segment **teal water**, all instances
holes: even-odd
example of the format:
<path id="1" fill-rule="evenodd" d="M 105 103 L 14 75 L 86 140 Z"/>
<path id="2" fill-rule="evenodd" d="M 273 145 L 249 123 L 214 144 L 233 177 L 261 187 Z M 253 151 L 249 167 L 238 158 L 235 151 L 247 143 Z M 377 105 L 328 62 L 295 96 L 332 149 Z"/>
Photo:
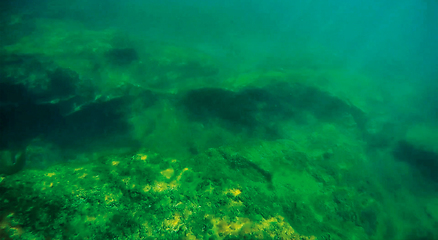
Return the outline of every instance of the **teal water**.
<path id="1" fill-rule="evenodd" d="M 320 239 L 390 239 L 413 240 L 438 239 L 438 27 L 438 2 L 433 0 L 374 1 L 251 1 L 247 0 L 227 1 L 150 1 L 48 0 L 36 1 L 0 2 L 0 239 Z M 26 189 L 27 195 L 22 197 L 20 189 Z"/>

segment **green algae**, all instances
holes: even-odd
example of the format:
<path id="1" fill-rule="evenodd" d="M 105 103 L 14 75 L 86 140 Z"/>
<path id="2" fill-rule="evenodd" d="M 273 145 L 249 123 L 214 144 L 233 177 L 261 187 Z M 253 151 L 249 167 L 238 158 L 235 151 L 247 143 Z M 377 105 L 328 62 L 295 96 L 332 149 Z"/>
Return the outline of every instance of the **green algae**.
<path id="1" fill-rule="evenodd" d="M 387 149 L 371 155 L 363 137 L 364 132 L 378 130 L 380 125 L 369 127 L 367 120 L 375 116 L 372 107 L 373 103 L 382 103 L 384 93 L 379 92 L 371 96 L 360 86 L 370 78 L 346 73 L 341 69 L 325 69 L 309 68 L 304 62 L 299 68 L 273 69 L 223 73 L 220 65 L 210 56 L 191 48 L 164 43 L 140 43 L 122 38 L 116 30 L 84 30 L 84 25 L 38 20 L 33 34 L 5 47 L 2 52 L 2 75 L 11 77 L 11 82 L 32 86 L 51 87 L 45 76 L 46 70 L 56 76 L 62 71 L 74 74 L 74 86 L 54 83 L 53 104 L 63 103 L 63 97 L 74 93 L 79 95 L 78 107 L 68 113 L 70 122 L 79 123 L 83 120 L 100 119 L 93 127 L 103 131 L 90 132 L 75 142 L 74 146 L 87 145 L 72 154 L 95 154 L 99 149 L 89 138 L 102 145 L 136 145 L 125 138 L 116 138 L 111 142 L 104 141 L 110 134 L 99 128 L 107 117 L 124 124 L 109 125 L 109 129 L 130 130 L 129 135 L 148 149 L 130 154 L 100 152 L 90 161 L 52 166 L 42 170 L 29 169 L 12 176 L 2 177 L 0 183 L 1 222 L 0 237 L 28 239 L 50 238 L 55 239 L 184 239 L 259 239 L 292 238 L 294 229 L 300 234 L 326 239 L 400 239 L 413 237 L 423 230 L 425 236 L 431 236 L 437 221 L 435 199 L 431 196 L 415 197 L 403 185 L 415 179 L 402 179 L 411 173 L 405 166 L 392 162 Z M 213 113 L 200 116 L 184 108 L 183 100 L 189 93 L 213 88 L 222 93 L 218 98 L 242 96 L 244 101 L 227 101 L 221 104 L 224 110 L 210 109 Z M 407 139 L 431 148 L 432 128 L 415 129 L 408 133 Z M 110 53 L 116 49 L 130 49 L 125 60 L 115 62 Z M 374 164 L 383 158 L 388 160 L 383 177 L 375 173 Z M 239 107 L 251 110 L 243 121 L 236 121 L 243 113 L 233 103 L 245 103 Z M 281 110 L 294 108 L 298 114 L 291 117 Z M 388 135 L 387 146 L 392 144 L 393 133 L 383 131 L 382 135 Z M 193 104 L 191 109 L 205 110 L 210 106 Z M 244 94 L 249 89 L 256 90 L 252 100 Z M 321 102 L 330 103 L 318 108 Z"/>

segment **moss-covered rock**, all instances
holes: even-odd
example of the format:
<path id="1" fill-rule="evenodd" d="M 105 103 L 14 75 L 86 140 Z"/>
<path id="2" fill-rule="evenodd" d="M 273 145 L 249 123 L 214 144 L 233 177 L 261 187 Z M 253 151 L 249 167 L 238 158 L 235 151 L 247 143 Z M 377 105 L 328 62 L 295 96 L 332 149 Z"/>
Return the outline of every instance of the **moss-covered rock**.
<path id="1" fill-rule="evenodd" d="M 137 238 L 172 239 L 203 239 L 207 238 L 224 239 L 235 237 L 249 237 L 264 236 L 269 239 L 277 237 L 307 239 L 313 239 L 299 236 L 284 219 L 279 211 L 272 208 L 271 203 L 274 198 L 265 198 L 263 193 L 251 189 L 231 180 L 226 180 L 220 185 L 209 179 L 207 175 L 183 166 L 184 163 L 174 159 L 164 159 L 155 154 L 148 153 L 129 156 L 113 156 L 103 157 L 91 163 L 58 165 L 45 170 L 28 170 L 18 174 L 4 178 L 0 182 L 2 222 L 1 235 L 8 239 L 61 238 L 77 239 L 92 238 L 101 238 L 124 239 L 133 237 Z"/>

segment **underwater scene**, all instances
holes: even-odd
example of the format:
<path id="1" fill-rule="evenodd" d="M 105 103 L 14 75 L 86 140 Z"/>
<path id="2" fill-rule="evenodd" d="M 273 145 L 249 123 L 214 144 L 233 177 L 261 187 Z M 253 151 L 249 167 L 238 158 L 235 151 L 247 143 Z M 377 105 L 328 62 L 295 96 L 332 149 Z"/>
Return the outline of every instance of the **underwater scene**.
<path id="1" fill-rule="evenodd" d="M 0 1 L 0 240 L 131 239 L 233 240 L 244 239 L 345 240 L 438 240 L 438 0 L 369 1 L 277 0 L 160 0 L 74 0 Z"/>

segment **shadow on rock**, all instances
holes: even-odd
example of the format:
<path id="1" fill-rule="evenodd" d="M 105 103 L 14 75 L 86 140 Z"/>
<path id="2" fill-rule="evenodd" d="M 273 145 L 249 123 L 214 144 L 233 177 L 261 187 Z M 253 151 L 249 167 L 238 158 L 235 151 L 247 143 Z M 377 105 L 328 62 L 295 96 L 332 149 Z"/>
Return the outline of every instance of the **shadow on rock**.
<path id="1" fill-rule="evenodd" d="M 434 152 L 421 149 L 406 141 L 399 141 L 397 145 L 393 151 L 393 156 L 397 159 L 405 162 L 420 172 L 422 176 L 438 184 L 438 175 L 436 174 L 438 171 L 438 154 Z"/>
<path id="2" fill-rule="evenodd" d="M 310 114 L 320 121 L 343 123 L 345 114 L 350 114 L 356 123 L 359 129 L 365 131 L 365 127 L 366 119 L 363 112 L 341 100 L 328 94 L 316 88 L 299 84 L 281 83 L 279 84 L 273 84 L 263 88 L 248 88 L 238 91 L 234 91 L 218 88 L 202 88 L 188 91 L 182 98 L 181 102 L 191 119 L 197 121 L 207 123 L 212 120 L 218 120 L 226 127 L 234 131 L 248 130 L 248 132 L 252 132 L 258 129 L 262 129 L 272 138 L 277 138 L 281 136 L 281 129 L 279 128 L 284 120 L 292 120 L 298 123 L 306 124 L 305 115 Z"/>

